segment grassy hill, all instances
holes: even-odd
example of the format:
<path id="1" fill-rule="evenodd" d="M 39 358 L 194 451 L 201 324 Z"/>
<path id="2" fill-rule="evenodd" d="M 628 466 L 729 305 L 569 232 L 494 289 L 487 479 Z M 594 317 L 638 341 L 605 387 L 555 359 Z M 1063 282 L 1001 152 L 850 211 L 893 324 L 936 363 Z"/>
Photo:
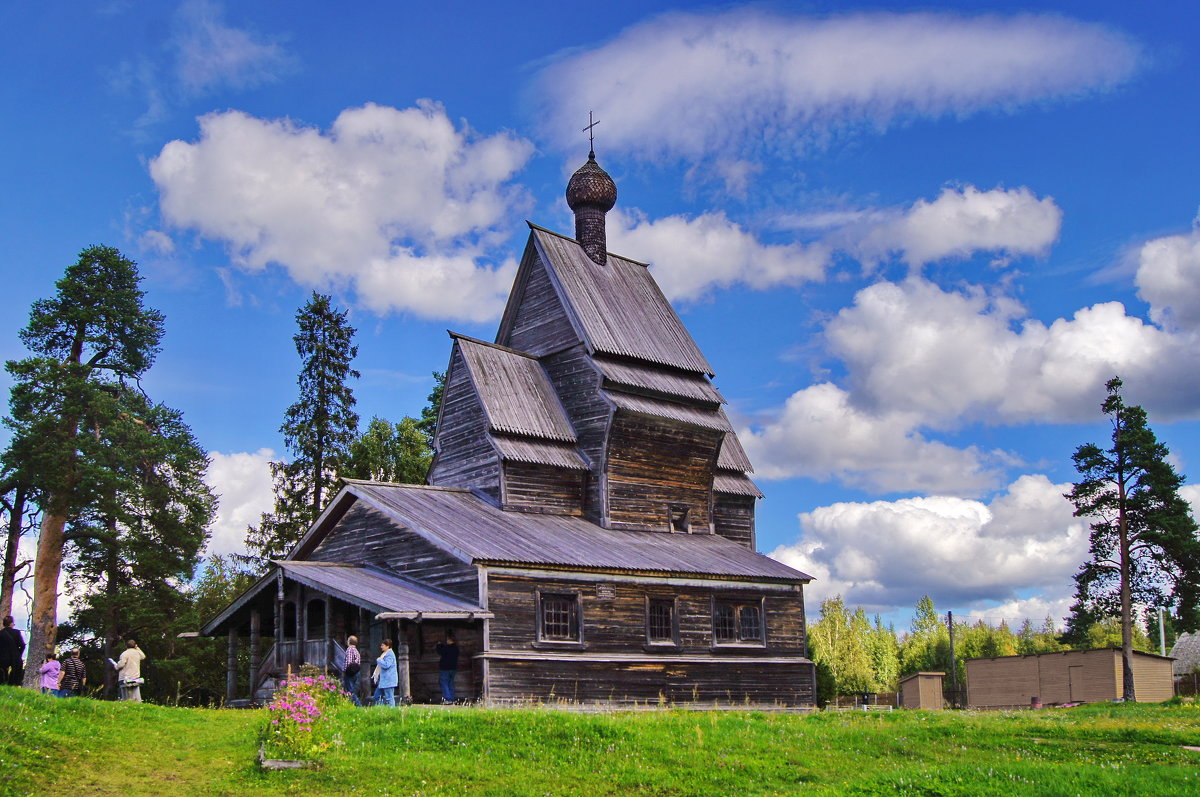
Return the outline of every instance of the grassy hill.
<path id="1" fill-rule="evenodd" d="M 1200 795 L 1200 754 L 1183 747 L 1200 744 L 1200 709 L 1192 704 L 1175 706 L 1109 705 L 1010 713 L 912 712 L 779 715 L 750 712 L 579 714 L 547 709 L 345 709 L 336 716 L 341 741 L 319 770 L 263 772 L 255 764 L 256 740 L 266 712 L 201 710 L 48 698 L 24 690 L 0 687 L 0 794 L 152 795 L 333 794 L 444 795 L 958 795 L 1015 794 Z"/>

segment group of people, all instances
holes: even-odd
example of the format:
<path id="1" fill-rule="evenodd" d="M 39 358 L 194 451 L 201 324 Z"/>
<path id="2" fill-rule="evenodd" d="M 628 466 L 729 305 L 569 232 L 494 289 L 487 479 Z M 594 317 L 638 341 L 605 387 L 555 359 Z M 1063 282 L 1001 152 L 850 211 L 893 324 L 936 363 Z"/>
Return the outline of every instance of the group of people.
<path id="1" fill-rule="evenodd" d="M 38 684 L 42 693 L 62 697 L 74 697 L 80 695 L 87 683 L 86 667 L 81 657 L 81 649 L 74 648 L 60 661 L 55 652 L 49 652 L 39 670 L 40 679 Z M 0 632 L 0 685 L 22 686 L 24 675 L 24 655 L 26 644 L 20 631 L 15 628 L 13 616 L 6 616 L 3 620 L 3 628 Z M 144 680 L 141 675 L 140 668 L 145 655 L 134 639 L 129 639 L 125 650 L 117 661 L 112 662 L 118 674 L 119 699 L 134 702 L 141 702 L 140 688 Z"/>
<path id="2" fill-rule="evenodd" d="M 395 692 L 399 684 L 397 660 L 391 639 L 385 638 L 380 645 L 380 653 L 372 673 L 372 682 L 376 687 L 371 701 L 372 705 L 396 706 Z M 455 677 L 458 666 L 459 649 L 453 631 L 447 631 L 445 641 L 437 644 L 436 649 L 439 656 L 439 682 L 443 705 L 456 703 Z M 349 694 L 355 705 L 363 705 L 358 695 L 362 663 L 361 654 L 357 647 L 358 637 L 350 636 L 347 640 L 345 663 L 343 669 L 343 688 Z"/>

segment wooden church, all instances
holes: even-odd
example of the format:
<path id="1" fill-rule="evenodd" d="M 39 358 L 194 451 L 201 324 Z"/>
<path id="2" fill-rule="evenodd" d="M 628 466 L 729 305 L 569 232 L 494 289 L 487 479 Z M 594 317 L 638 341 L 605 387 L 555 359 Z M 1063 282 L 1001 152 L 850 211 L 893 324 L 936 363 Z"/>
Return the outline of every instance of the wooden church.
<path id="1" fill-rule="evenodd" d="M 747 474 L 753 469 L 724 412 L 711 367 L 643 264 L 612 254 L 606 249 L 605 216 L 616 202 L 616 186 L 591 154 L 567 185 L 566 198 L 576 218 L 574 239 L 533 225 L 494 344 L 454 334 L 428 486 L 349 481 L 286 559 L 201 630 L 204 635 L 227 635 L 229 648 L 228 698 L 266 696 L 281 673 L 304 662 L 337 669 L 347 635 L 358 635 L 367 672 L 384 637 L 399 641 L 402 694 L 419 702 L 437 699 L 437 644 L 451 628 L 461 647 L 458 694 L 492 703 L 536 701 L 782 706 L 813 705 L 815 668 L 807 657 L 803 589 L 810 577 L 755 551 L 755 502 L 762 495 Z M 249 645 L 249 672 L 238 672 L 240 645 Z"/>

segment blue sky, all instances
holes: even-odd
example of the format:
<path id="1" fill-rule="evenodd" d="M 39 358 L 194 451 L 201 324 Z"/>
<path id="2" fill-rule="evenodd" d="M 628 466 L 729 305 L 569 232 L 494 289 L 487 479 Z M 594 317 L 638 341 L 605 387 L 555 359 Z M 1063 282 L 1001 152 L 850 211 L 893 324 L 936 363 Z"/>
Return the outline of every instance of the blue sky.
<path id="1" fill-rule="evenodd" d="M 334 10 L 325 3 L 113 2 L 0 5 L 0 237 L 5 243 L 0 357 L 17 359 L 27 311 L 86 245 L 110 243 L 141 263 L 149 304 L 167 315 L 166 343 L 146 385 L 154 397 L 182 410 L 213 458 L 212 481 L 224 498 L 212 550 L 231 551 L 270 498 L 265 461 L 283 452 L 277 424 L 295 393 L 294 312 L 313 288 L 332 293 L 358 326 L 361 416 L 416 414 L 450 351 L 446 328 L 490 339 L 526 235 L 525 219 L 569 233 L 564 181 L 587 155 L 586 113 L 596 112 L 596 155 L 620 188 L 609 222 L 610 249 L 649 263 L 713 366 L 767 496 L 759 508 L 759 548 L 816 575 L 810 601 L 840 592 L 851 602 L 901 618 L 923 593 L 942 607 L 996 619 L 1062 617 L 1087 533 L 1063 499 L 1075 445 L 1107 435 L 1098 411 L 1106 379 L 1121 374 L 1130 400 L 1144 404 L 1184 473 L 1200 469 L 1200 262 L 1196 7 L 1187 3 L 765 3 L 752 5 L 362 2 Z"/>

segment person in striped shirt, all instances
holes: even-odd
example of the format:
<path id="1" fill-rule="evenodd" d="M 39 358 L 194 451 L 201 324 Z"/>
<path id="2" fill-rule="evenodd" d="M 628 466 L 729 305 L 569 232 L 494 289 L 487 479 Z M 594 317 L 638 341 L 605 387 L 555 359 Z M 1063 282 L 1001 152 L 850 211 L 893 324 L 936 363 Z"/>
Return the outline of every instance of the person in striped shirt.
<path id="1" fill-rule="evenodd" d="M 345 661 L 342 678 L 344 690 L 348 693 L 353 702 L 357 706 L 362 706 L 358 693 L 359 682 L 361 670 L 361 655 L 357 647 L 357 637 L 352 635 L 347 638 Z"/>

